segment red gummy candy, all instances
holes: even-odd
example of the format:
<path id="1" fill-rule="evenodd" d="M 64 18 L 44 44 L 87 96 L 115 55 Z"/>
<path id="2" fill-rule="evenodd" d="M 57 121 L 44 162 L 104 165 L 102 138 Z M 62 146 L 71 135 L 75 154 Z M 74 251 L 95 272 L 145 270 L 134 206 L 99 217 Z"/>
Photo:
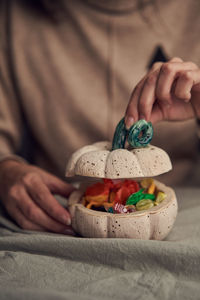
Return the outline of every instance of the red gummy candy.
<path id="1" fill-rule="evenodd" d="M 130 192 L 128 188 L 124 186 L 123 188 L 123 186 L 119 189 L 118 190 L 115 195 L 115 199 L 114 202 L 117 203 L 117 202 L 122 204 L 125 205 L 126 203 L 126 201 L 130 194 Z"/>
<path id="2" fill-rule="evenodd" d="M 138 183 L 132 180 L 124 180 L 126 181 L 122 181 L 116 185 L 115 186 L 113 190 L 115 191 L 115 200 L 114 198 L 115 203 L 120 203 L 124 205 L 126 204 L 126 201 L 130 195 L 138 191 L 139 190 L 139 186 Z"/>
<path id="3" fill-rule="evenodd" d="M 94 196 L 106 194 L 106 195 L 109 194 L 109 187 L 107 186 L 103 183 L 97 182 L 99 183 L 93 184 L 94 185 L 88 187 L 86 190 L 85 195 L 88 196 Z"/>
<path id="4" fill-rule="evenodd" d="M 111 189 L 114 187 L 114 184 L 112 180 L 110 179 L 108 179 L 104 178 L 103 181 L 105 185 Z"/>

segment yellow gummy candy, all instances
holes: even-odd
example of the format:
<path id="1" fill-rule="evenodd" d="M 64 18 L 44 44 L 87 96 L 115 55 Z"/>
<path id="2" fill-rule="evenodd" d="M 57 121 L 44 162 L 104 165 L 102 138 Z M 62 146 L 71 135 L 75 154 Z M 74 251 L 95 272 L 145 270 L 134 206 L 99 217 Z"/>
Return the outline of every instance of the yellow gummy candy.
<path id="1" fill-rule="evenodd" d="M 155 200 L 156 203 L 160 203 L 166 198 L 166 194 L 163 192 L 159 191 Z"/>
<path id="2" fill-rule="evenodd" d="M 154 194 L 155 190 L 156 187 L 154 182 L 152 182 L 148 189 L 147 193 L 150 194 Z"/>
<path id="3" fill-rule="evenodd" d="M 143 210 L 147 210 L 153 207 L 154 206 L 154 202 L 152 200 L 148 199 L 143 199 L 145 200 L 140 200 L 136 205 L 136 210 L 140 211 Z"/>
<path id="4" fill-rule="evenodd" d="M 141 187 L 146 189 L 150 187 L 151 183 L 152 185 L 154 181 L 152 178 L 147 178 L 143 179 L 140 183 Z"/>

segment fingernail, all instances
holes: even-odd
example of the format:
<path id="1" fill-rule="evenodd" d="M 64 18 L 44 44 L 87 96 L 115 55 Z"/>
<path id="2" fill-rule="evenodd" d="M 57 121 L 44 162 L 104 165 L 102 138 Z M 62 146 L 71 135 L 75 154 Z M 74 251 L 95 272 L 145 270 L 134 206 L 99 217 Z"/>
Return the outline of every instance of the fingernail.
<path id="1" fill-rule="evenodd" d="M 67 225 L 71 225 L 71 221 L 70 217 L 69 217 L 65 215 L 64 214 L 61 218 L 63 223 Z"/>
<path id="2" fill-rule="evenodd" d="M 128 129 L 132 126 L 134 122 L 134 118 L 130 116 L 128 117 L 127 118 L 125 124 L 126 122 L 126 128 Z"/>

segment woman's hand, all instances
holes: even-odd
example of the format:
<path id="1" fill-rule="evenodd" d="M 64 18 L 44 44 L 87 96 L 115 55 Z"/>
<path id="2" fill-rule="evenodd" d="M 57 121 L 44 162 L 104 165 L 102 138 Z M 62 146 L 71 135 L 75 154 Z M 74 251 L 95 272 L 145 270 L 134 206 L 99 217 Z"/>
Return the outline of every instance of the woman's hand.
<path id="1" fill-rule="evenodd" d="M 125 115 L 125 122 L 128 129 L 132 124 L 140 119 L 144 119 L 153 123 L 163 120 L 175 121 L 176 120 L 185 120 L 196 116 L 200 117 L 200 69 L 193 62 L 184 62 L 179 58 L 174 58 L 165 63 L 155 63 L 152 68 L 148 73 L 136 86 L 132 93 Z"/>
<path id="2" fill-rule="evenodd" d="M 17 222 L 19 226 L 26 230 L 49 231 L 58 233 L 73 234 L 73 231 L 69 225 L 71 224 L 71 219 L 68 211 L 60 205 L 53 195 L 53 194 L 57 194 L 67 197 L 74 188 L 70 185 L 64 182 L 58 178 L 44 171 L 40 168 L 10 160 L 0 162 L 0 197 L 9 215 Z"/>

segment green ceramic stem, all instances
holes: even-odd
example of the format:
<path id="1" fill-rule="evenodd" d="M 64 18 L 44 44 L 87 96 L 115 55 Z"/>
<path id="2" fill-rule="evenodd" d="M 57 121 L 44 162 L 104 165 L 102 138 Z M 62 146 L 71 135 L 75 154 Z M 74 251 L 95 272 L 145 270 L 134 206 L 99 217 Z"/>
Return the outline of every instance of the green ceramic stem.
<path id="1" fill-rule="evenodd" d="M 124 117 L 118 124 L 115 131 L 113 139 L 112 148 L 112 150 L 120 149 L 124 149 L 126 140 L 127 139 L 129 144 L 133 147 L 135 148 L 142 147 L 146 147 L 150 142 L 153 136 L 153 128 L 151 122 L 148 122 L 144 120 L 140 120 L 132 125 L 129 130 L 127 130 L 124 121 Z"/>
<path id="2" fill-rule="evenodd" d="M 132 125 L 130 129 L 129 128 L 128 138 L 128 142 L 132 147 L 136 148 L 141 147 L 145 147 L 149 144 L 152 139 L 153 135 L 153 128 L 151 122 L 147 122 L 144 120 L 139 120 L 139 121 Z"/>
<path id="3" fill-rule="evenodd" d="M 112 146 L 112 150 L 120 149 L 125 147 L 126 138 L 127 138 L 128 131 L 125 126 L 124 119 L 124 117 L 118 124 L 117 126 L 114 134 Z"/>

